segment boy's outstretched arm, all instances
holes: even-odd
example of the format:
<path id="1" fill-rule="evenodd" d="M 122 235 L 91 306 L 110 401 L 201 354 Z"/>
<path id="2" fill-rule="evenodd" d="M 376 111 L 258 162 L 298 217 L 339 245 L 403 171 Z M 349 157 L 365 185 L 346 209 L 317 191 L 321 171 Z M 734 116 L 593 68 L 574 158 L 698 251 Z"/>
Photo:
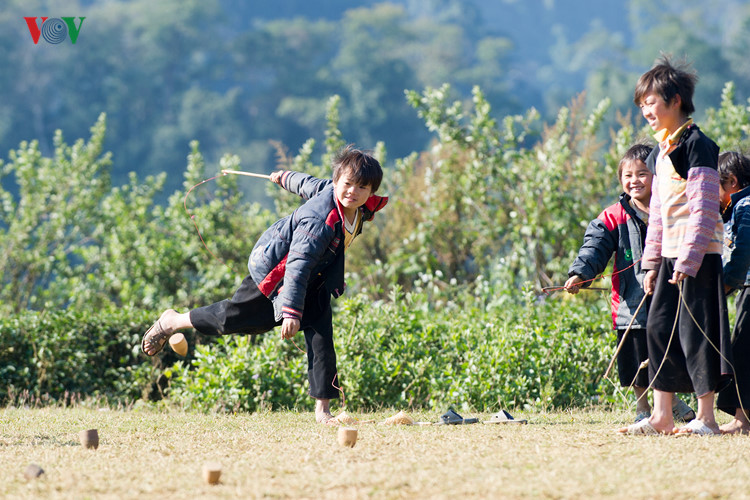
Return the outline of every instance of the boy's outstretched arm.
<path id="1" fill-rule="evenodd" d="M 333 182 L 329 179 L 320 179 L 304 173 L 287 170 L 280 170 L 269 175 L 271 181 L 279 185 L 286 190 L 298 195 L 306 200 L 311 198 L 316 195 Z"/>

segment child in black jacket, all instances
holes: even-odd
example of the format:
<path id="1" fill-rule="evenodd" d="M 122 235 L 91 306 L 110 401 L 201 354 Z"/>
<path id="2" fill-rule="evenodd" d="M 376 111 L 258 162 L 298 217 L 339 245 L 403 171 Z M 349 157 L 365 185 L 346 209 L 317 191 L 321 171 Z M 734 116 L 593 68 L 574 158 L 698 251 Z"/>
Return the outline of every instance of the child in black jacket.
<path id="1" fill-rule="evenodd" d="M 337 372 L 333 340 L 331 296 L 339 297 L 344 291 L 344 252 L 361 231 L 364 222 L 371 220 L 376 212 L 385 206 L 387 198 L 374 195 L 380 185 L 383 173 L 379 162 L 369 154 L 347 146 L 333 160 L 333 179 L 324 180 L 297 172 L 281 171 L 271 175 L 272 181 L 308 200 L 290 215 L 276 222 L 258 240 L 248 261 L 249 273 L 232 298 L 183 313 L 168 308 L 145 334 L 142 341 L 142 351 L 151 357 L 161 351 L 167 340 L 178 330 L 192 327 L 206 335 L 243 334 L 261 334 L 281 325 L 281 338 L 291 339 L 300 329 L 304 330 L 307 347 L 310 394 L 316 401 L 316 418 L 319 423 L 337 424 L 330 411 L 330 400 L 339 397 L 333 382 Z"/>

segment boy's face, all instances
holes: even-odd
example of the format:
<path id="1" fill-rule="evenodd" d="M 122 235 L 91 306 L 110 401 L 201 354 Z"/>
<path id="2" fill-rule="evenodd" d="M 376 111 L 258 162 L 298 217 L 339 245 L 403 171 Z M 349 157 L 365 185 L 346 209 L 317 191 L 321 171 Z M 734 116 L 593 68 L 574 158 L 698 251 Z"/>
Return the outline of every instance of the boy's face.
<path id="1" fill-rule="evenodd" d="M 659 131 L 665 128 L 671 134 L 681 126 L 684 121 L 683 114 L 681 110 L 681 98 L 678 93 L 672 98 L 670 103 L 666 103 L 659 94 L 652 92 L 645 94 L 641 101 L 640 106 L 642 114 L 654 131 Z"/>
<path id="2" fill-rule="evenodd" d="M 350 169 L 342 170 L 338 180 L 334 180 L 334 191 L 337 199 L 345 209 L 356 209 L 363 205 L 372 194 L 372 190 L 370 185 L 363 185 L 359 184 L 354 181 L 352 173 Z"/>
<path id="3" fill-rule="evenodd" d="M 737 178 L 734 174 L 728 174 L 727 178 L 720 182 L 720 207 L 723 211 L 731 202 L 731 195 L 739 191 L 740 190 L 739 185 Z"/>
<path id="4" fill-rule="evenodd" d="M 648 206 L 650 202 L 652 181 L 653 176 L 645 163 L 639 160 L 628 160 L 623 163 L 622 171 L 620 180 L 626 194 L 645 205 Z"/>

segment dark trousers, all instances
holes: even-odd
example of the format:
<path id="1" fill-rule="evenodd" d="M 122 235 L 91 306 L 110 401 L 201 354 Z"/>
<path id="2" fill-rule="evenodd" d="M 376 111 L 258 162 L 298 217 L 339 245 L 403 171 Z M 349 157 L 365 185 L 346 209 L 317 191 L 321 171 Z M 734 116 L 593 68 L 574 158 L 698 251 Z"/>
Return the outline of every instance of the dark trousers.
<path id="1" fill-rule="evenodd" d="M 260 292 L 252 278 L 247 276 L 231 299 L 227 299 L 207 306 L 197 308 L 190 311 L 190 319 L 195 329 L 205 335 L 214 336 L 230 334 L 263 334 L 282 324 L 275 320 L 273 302 Z M 339 392 L 333 385 L 337 373 L 336 358 L 333 341 L 332 314 L 330 302 L 330 295 L 318 282 L 307 289 L 304 311 L 301 326 L 305 336 L 308 362 L 309 395 L 318 399 L 338 399 Z"/>
<path id="2" fill-rule="evenodd" d="M 736 408 L 742 408 L 750 411 L 750 288 L 743 288 L 739 293 L 736 299 L 736 319 L 732 336 L 732 352 L 734 360 L 734 366 L 735 384 L 731 384 L 719 393 L 717 399 L 717 406 L 720 410 L 735 416 Z"/>
<path id="3" fill-rule="evenodd" d="M 682 304 L 678 286 L 668 282 L 674 271 L 675 259 L 662 258 L 647 322 L 647 335 L 649 358 L 649 378 L 654 389 L 666 392 L 695 393 L 700 397 L 710 392 L 722 389 L 730 379 L 731 368 L 727 361 L 731 361 L 730 339 L 726 303 L 723 287 L 723 276 L 721 256 L 717 254 L 706 254 L 696 277 L 687 277 L 682 283 Z"/>
<path id="4" fill-rule="evenodd" d="M 622 343 L 622 347 L 617 357 L 618 376 L 621 386 L 626 387 L 634 386 L 635 387 L 645 388 L 649 386 L 648 371 L 646 368 L 640 369 L 640 364 L 648 359 L 648 352 L 646 334 L 646 329 L 642 328 L 634 328 L 629 331 L 624 343 L 622 338 L 626 330 L 617 330 L 618 346 Z"/>

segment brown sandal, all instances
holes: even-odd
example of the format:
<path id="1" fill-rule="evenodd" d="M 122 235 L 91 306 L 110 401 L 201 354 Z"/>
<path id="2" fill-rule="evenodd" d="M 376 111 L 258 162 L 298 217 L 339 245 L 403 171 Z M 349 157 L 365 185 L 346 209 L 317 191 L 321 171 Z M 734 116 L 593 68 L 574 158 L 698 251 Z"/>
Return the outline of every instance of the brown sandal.
<path id="1" fill-rule="evenodd" d="M 141 345 L 142 351 L 149 356 L 153 356 L 159 353 L 163 348 L 167 341 L 171 336 L 173 332 L 165 329 L 160 325 L 160 319 L 147 330 L 148 331 L 144 334 Z M 146 347 L 157 347 L 156 351 L 151 354 L 146 353 Z"/>

